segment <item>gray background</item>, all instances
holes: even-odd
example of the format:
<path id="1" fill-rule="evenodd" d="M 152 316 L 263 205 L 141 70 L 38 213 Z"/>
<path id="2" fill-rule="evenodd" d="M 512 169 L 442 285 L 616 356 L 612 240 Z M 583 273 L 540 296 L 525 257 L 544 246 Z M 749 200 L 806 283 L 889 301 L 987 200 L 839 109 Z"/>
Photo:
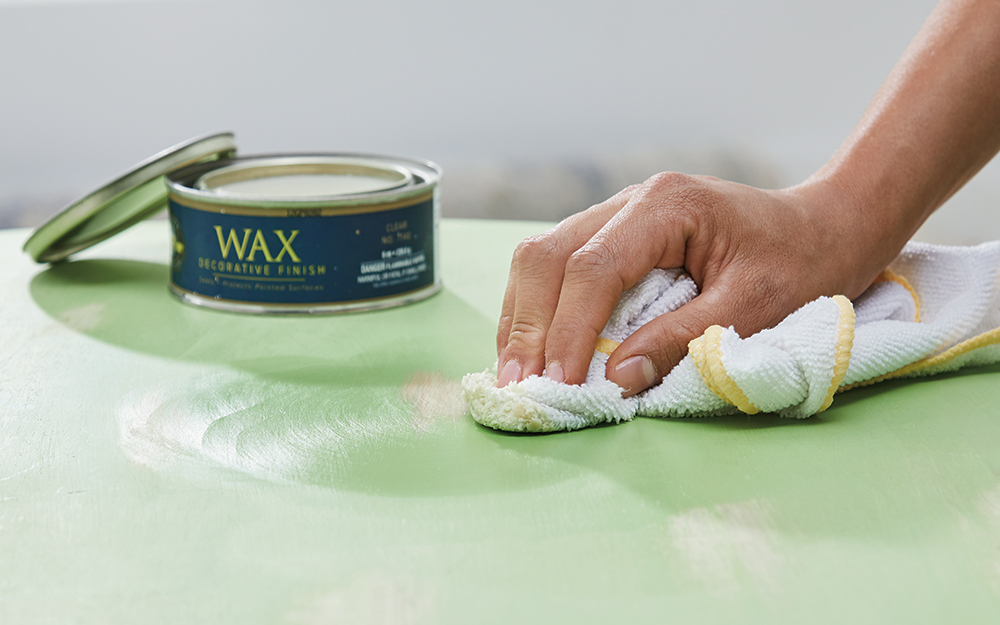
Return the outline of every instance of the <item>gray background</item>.
<path id="1" fill-rule="evenodd" d="M 224 1 L 0 2 L 0 226 L 34 225 L 64 204 L 160 149 L 203 132 L 234 130 L 243 153 L 278 151 L 364 151 L 431 158 L 445 166 L 444 211 L 450 215 L 555 219 L 664 168 L 713 174 L 763 186 L 796 183 L 822 164 L 839 145 L 935 3 L 930 0 L 807 2 L 799 0 L 618 2 L 518 0 L 490 3 L 450 0 L 366 2 L 228 2 Z M 1000 167 L 994 162 L 923 229 L 921 238 L 959 244 L 1000 237 Z"/>

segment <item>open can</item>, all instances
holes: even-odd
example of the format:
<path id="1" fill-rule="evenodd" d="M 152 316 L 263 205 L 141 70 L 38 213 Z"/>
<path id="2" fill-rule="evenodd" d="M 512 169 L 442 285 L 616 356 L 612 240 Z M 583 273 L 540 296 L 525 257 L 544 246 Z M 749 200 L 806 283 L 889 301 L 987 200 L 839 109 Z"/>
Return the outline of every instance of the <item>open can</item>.
<path id="1" fill-rule="evenodd" d="M 183 302 L 222 310 L 249 313 L 326 313 L 376 309 L 405 304 L 428 297 L 441 289 L 438 237 L 440 168 L 429 161 L 363 154 L 285 154 L 236 157 L 232 133 L 220 133 L 187 141 L 144 161 L 115 180 L 73 204 L 36 231 L 24 246 L 37 262 L 59 262 L 168 206 L 173 238 L 169 290 Z"/>
<path id="2" fill-rule="evenodd" d="M 193 304 L 229 310 L 259 313 L 304 312 L 331 312 L 389 307 L 423 299 L 440 289 L 437 226 L 440 209 L 437 190 L 440 170 L 430 162 L 359 154 L 263 155 L 219 160 L 185 167 L 168 175 L 170 221 L 174 237 L 170 289 L 178 298 Z"/>

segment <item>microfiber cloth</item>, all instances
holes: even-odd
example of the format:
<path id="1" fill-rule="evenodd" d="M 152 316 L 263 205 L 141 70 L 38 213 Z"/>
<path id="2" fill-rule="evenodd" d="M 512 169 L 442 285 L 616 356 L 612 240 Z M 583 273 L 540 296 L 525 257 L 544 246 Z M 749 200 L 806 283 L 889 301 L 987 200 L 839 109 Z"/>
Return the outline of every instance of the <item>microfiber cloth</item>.
<path id="1" fill-rule="evenodd" d="M 536 375 L 498 389 L 495 371 L 468 374 L 463 380 L 464 395 L 474 420 L 497 430 L 539 432 L 573 430 L 602 423 L 628 421 L 636 417 L 703 417 L 738 413 L 772 412 L 784 417 L 807 418 L 828 408 L 836 392 L 893 378 L 925 376 L 1000 361 L 1000 241 L 972 247 L 943 246 L 911 242 L 870 287 L 853 302 L 842 296 L 821 297 L 803 306 L 774 327 L 742 339 L 733 329 L 713 326 L 689 344 L 689 353 L 659 384 L 631 398 L 621 398 L 621 388 L 605 378 L 606 363 L 614 348 L 645 323 L 690 301 L 699 292 L 693 280 L 680 269 L 654 270 L 625 292 L 598 340 L 585 383 L 572 386 Z"/>

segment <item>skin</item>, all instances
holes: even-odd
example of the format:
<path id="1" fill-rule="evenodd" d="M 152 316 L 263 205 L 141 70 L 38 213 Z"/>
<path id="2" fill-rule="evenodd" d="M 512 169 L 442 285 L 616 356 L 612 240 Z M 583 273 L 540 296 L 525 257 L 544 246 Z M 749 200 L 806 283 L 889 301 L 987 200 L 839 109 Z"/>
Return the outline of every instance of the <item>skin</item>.
<path id="1" fill-rule="evenodd" d="M 538 373 L 569 384 L 583 383 L 599 335 L 622 293 L 653 268 L 684 267 L 700 287 L 701 294 L 686 305 L 647 324 L 619 346 L 608 360 L 606 374 L 628 397 L 658 383 L 687 353 L 687 344 L 712 325 L 733 326 L 743 337 L 772 326 L 802 305 L 822 295 L 859 296 L 898 253 L 927 217 L 984 166 L 1000 148 L 1000 3 L 995 0 L 945 0 L 938 5 L 876 95 L 857 127 L 829 162 L 802 184 L 782 190 L 762 190 L 709 177 L 663 172 L 565 220 L 546 233 L 521 242 L 514 254 L 497 334 L 499 387 Z"/>

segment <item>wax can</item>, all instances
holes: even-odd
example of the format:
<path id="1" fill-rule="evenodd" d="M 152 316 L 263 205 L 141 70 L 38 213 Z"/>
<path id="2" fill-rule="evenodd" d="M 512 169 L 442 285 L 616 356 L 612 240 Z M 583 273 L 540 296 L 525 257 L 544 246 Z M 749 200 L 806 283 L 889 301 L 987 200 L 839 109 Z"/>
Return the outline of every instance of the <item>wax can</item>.
<path id="1" fill-rule="evenodd" d="M 169 173 L 166 178 L 173 245 L 169 289 L 186 303 L 229 311 L 267 314 L 339 312 L 376 309 L 410 303 L 427 297 L 441 289 L 438 237 L 440 168 L 428 161 L 374 155 L 333 153 L 329 154 L 285 154 L 227 158 L 190 165 Z"/>
<path id="2" fill-rule="evenodd" d="M 377 309 L 409 303 L 428 297 L 441 288 L 438 236 L 440 168 L 430 161 L 365 154 L 332 153 L 237 156 L 233 133 L 223 132 L 196 137 L 163 150 L 66 207 L 34 232 L 23 247 L 37 262 L 60 263 L 168 207 L 173 240 L 169 290 L 185 303 L 234 312 L 269 314 L 292 313 L 328 313 Z"/>

